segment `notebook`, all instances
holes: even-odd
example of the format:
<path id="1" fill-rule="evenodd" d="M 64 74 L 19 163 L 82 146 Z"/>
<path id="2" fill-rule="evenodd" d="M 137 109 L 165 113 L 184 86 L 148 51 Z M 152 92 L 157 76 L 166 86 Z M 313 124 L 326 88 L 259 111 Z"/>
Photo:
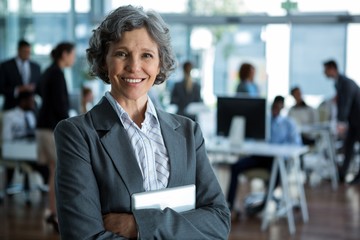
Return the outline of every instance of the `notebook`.
<path id="1" fill-rule="evenodd" d="M 194 184 L 162 189 L 159 190 L 137 193 L 132 194 L 132 210 L 147 209 L 159 209 L 163 210 L 167 207 L 172 209 L 178 212 L 182 212 L 194 209 L 196 202 L 196 186 Z"/>

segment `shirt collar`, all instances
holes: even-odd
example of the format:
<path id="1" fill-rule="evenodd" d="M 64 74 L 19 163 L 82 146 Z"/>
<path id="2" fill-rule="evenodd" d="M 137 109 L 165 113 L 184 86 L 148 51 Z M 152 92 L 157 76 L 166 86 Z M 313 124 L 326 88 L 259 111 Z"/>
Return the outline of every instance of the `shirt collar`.
<path id="1" fill-rule="evenodd" d="M 29 62 L 29 60 L 23 60 L 18 57 L 16 57 L 15 60 L 17 63 L 18 64 L 25 64 Z"/>
<path id="2" fill-rule="evenodd" d="M 150 98 L 149 96 L 148 98 L 147 105 L 145 113 L 145 118 L 143 124 L 143 125 L 147 125 L 151 123 L 157 125 L 159 125 L 158 117 L 153 103 Z M 124 125 L 124 120 L 126 119 L 130 119 L 128 120 L 132 121 L 128 114 L 123 108 L 115 99 L 108 90 L 105 94 L 105 96 L 108 100 L 118 115 L 123 125 Z"/>

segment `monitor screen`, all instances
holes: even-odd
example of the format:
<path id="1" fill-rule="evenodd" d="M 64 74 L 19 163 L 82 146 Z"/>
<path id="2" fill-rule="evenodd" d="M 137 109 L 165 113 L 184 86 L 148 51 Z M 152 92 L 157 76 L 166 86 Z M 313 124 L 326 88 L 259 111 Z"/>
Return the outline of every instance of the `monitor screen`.
<path id="1" fill-rule="evenodd" d="M 230 97 L 221 97 L 223 96 L 217 98 L 217 135 L 224 136 L 228 136 L 232 118 L 235 116 L 241 116 L 245 118 L 245 139 L 250 140 L 266 140 L 267 136 L 267 131 L 266 124 L 267 126 L 266 111 L 266 98 L 255 98 L 242 96 Z"/>

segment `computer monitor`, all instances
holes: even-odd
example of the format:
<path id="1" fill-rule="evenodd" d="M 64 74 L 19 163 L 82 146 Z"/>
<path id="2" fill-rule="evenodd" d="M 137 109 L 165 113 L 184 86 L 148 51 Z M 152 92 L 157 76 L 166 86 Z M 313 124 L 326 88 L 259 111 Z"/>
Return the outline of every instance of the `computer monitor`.
<path id="1" fill-rule="evenodd" d="M 241 116 L 245 118 L 245 140 L 267 140 L 267 129 L 266 98 L 257 98 L 242 96 L 236 96 L 232 97 L 224 96 L 218 96 L 217 101 L 217 135 L 226 137 L 229 135 L 229 131 L 232 119 L 235 116 Z"/>

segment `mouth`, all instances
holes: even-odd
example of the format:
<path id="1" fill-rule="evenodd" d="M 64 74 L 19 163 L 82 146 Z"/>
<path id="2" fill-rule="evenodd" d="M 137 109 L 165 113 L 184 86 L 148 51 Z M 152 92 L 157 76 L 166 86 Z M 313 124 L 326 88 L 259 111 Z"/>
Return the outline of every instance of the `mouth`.
<path id="1" fill-rule="evenodd" d="M 122 78 L 122 80 L 128 83 L 139 83 L 143 81 L 144 80 L 146 79 L 144 78 Z"/>

